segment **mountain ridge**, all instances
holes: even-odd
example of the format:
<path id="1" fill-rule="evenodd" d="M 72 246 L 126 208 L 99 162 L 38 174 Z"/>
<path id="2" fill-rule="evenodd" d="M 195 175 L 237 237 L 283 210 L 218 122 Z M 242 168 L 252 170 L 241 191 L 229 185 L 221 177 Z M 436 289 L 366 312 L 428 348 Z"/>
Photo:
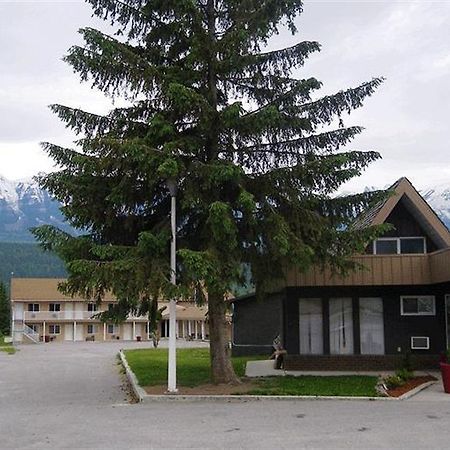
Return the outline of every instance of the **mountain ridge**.
<path id="1" fill-rule="evenodd" d="M 11 181 L 0 175 L 0 242 L 35 242 L 33 235 L 29 231 L 30 228 L 46 224 L 54 225 L 67 231 L 73 230 L 65 220 L 60 210 L 60 206 L 59 202 L 52 198 L 48 192 L 40 188 L 39 184 L 34 178 Z"/>
<path id="2" fill-rule="evenodd" d="M 60 210 L 60 203 L 53 198 L 47 191 L 41 189 L 35 178 L 28 178 L 11 181 L 0 175 L 0 242 L 35 242 L 33 235 L 29 232 L 29 228 L 46 224 L 50 224 L 69 232 L 74 232 L 73 228 L 66 222 Z M 450 182 L 448 183 L 441 183 L 419 191 L 423 197 L 433 208 L 448 228 L 450 229 Z M 365 190 L 375 190 L 373 186 L 365 188 Z"/>

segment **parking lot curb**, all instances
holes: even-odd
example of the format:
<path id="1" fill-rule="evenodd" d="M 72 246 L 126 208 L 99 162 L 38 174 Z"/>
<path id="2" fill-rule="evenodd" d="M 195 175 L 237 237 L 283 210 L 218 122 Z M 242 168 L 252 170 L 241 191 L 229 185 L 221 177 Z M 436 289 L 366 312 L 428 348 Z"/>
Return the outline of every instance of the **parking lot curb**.
<path id="1" fill-rule="evenodd" d="M 125 374 L 131 386 L 133 392 L 135 396 L 139 403 L 144 402 L 144 398 L 148 396 L 143 388 L 139 384 L 137 379 L 135 375 L 129 366 L 124 353 L 123 350 L 119 350 L 119 355 L 120 359 L 125 371 Z"/>

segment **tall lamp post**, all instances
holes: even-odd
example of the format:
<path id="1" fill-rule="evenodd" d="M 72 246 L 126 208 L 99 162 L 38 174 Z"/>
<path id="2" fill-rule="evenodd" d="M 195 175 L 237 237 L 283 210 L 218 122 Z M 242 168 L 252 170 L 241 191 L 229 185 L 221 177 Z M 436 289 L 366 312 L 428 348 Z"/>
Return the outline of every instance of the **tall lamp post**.
<path id="1" fill-rule="evenodd" d="M 169 346 L 168 369 L 168 393 L 177 393 L 176 376 L 176 298 L 171 298 L 169 304 Z M 172 234 L 171 245 L 171 283 L 176 286 L 176 205 L 177 183 L 175 179 L 169 179 L 167 182 L 167 186 L 170 192 L 171 198 L 171 230 Z"/>

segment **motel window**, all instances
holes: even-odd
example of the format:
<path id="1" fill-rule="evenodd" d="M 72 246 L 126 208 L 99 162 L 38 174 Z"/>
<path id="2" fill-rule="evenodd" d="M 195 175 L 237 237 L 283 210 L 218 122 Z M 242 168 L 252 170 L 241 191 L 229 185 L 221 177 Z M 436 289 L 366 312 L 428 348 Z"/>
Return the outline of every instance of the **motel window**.
<path id="1" fill-rule="evenodd" d="M 59 312 L 61 311 L 61 307 L 60 303 L 50 303 L 49 306 L 49 311 L 52 312 Z"/>
<path id="2" fill-rule="evenodd" d="M 400 238 L 381 238 L 374 241 L 373 248 L 373 253 L 381 255 L 396 254 L 422 254 L 426 253 L 426 241 L 424 237 L 402 237 Z"/>
<path id="3" fill-rule="evenodd" d="M 88 311 L 91 312 L 96 312 L 97 310 L 97 304 L 93 303 L 88 303 Z"/>
<path id="4" fill-rule="evenodd" d="M 38 304 L 28 304 L 28 311 L 31 312 L 39 312 L 40 310 L 40 305 Z"/>
<path id="5" fill-rule="evenodd" d="M 34 333 L 38 333 L 39 331 L 39 325 L 37 324 L 29 324 L 28 326 Z"/>
<path id="6" fill-rule="evenodd" d="M 435 315 L 435 296 L 401 296 L 401 315 Z"/>
<path id="7" fill-rule="evenodd" d="M 49 325 L 49 334 L 54 335 L 60 334 L 60 325 Z"/>
<path id="8" fill-rule="evenodd" d="M 98 326 L 95 324 L 88 324 L 87 327 L 87 333 L 90 334 L 96 334 L 98 331 Z"/>
<path id="9" fill-rule="evenodd" d="M 114 324 L 108 324 L 107 328 L 108 334 L 114 334 L 118 333 L 118 326 Z"/>
<path id="10" fill-rule="evenodd" d="M 114 304 L 113 303 L 109 303 L 108 306 L 108 311 L 112 311 L 114 307 Z"/>

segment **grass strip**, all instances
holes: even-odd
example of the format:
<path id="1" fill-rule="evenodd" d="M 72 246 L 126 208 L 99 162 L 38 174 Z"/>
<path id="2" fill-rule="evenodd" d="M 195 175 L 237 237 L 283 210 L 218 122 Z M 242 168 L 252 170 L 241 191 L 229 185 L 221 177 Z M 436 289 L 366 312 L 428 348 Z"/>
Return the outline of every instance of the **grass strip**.
<path id="1" fill-rule="evenodd" d="M 270 377 L 259 379 L 252 379 L 255 387 L 248 392 L 249 395 L 278 395 L 339 396 L 377 396 L 376 387 L 377 377 L 369 376 L 358 376 L 308 376 L 294 377 L 290 376 Z M 155 386 L 167 384 L 167 371 L 168 349 L 145 349 L 141 350 L 125 350 L 126 357 L 141 386 Z M 192 387 L 210 383 L 211 377 L 209 349 L 177 349 L 177 381 L 179 386 Z M 266 357 L 259 357 L 233 357 L 232 362 L 237 375 L 242 378 L 245 374 L 245 368 L 248 361 L 266 359 Z"/>

